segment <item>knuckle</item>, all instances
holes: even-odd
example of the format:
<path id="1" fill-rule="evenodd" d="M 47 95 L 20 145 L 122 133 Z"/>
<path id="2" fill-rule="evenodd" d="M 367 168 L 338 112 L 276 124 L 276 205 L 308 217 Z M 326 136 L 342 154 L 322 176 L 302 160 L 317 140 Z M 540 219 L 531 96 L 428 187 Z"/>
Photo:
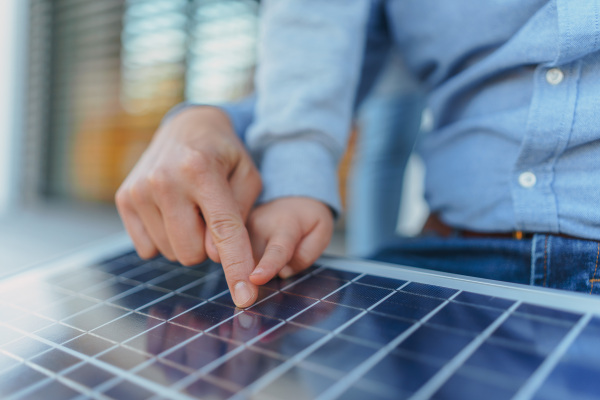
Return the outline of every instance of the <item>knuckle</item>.
<path id="1" fill-rule="evenodd" d="M 230 241 L 234 238 L 244 229 L 244 225 L 238 216 L 232 213 L 225 213 L 213 214 L 209 222 L 211 233 L 216 244 L 225 243 Z"/>
<path id="2" fill-rule="evenodd" d="M 178 259 L 181 264 L 185 266 L 192 266 L 201 263 L 206 260 L 206 253 L 202 250 L 192 251 L 189 250 L 181 252 L 182 253 L 178 255 Z"/>
<path id="3" fill-rule="evenodd" d="M 225 275 L 229 278 L 237 276 L 242 269 L 244 263 L 240 260 L 235 260 L 227 263 L 222 263 L 222 265 Z"/>
<path id="4" fill-rule="evenodd" d="M 271 243 L 268 248 L 269 254 L 278 258 L 287 258 L 289 253 L 289 252 L 288 248 L 284 245 L 280 243 Z"/>
<path id="5" fill-rule="evenodd" d="M 141 205 L 147 203 L 149 199 L 149 192 L 145 184 L 141 183 L 137 183 L 128 188 L 128 197 L 133 204 Z"/>
<path id="6" fill-rule="evenodd" d="M 180 167 L 181 172 L 187 179 L 191 180 L 195 180 L 199 177 L 212 170 L 211 166 L 212 162 L 211 157 L 207 154 L 203 152 L 196 152 L 192 153 L 187 153 L 182 159 L 180 163 Z"/>
<path id="7" fill-rule="evenodd" d="M 297 268 L 301 269 L 305 269 L 312 265 L 314 262 L 314 257 L 310 254 L 303 250 L 299 250 L 295 255 L 294 260 L 294 264 L 296 264 Z"/>
<path id="8" fill-rule="evenodd" d="M 162 169 L 158 169 L 153 171 L 148 175 L 147 180 L 149 187 L 152 188 L 152 191 L 159 194 L 162 194 L 168 191 L 171 183 L 168 173 Z"/>

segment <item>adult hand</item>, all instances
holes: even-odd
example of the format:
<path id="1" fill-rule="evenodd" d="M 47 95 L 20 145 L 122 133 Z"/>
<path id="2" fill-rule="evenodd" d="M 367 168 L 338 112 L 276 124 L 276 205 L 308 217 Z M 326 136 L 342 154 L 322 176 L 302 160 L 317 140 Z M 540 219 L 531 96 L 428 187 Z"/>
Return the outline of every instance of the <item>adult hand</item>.
<path id="1" fill-rule="evenodd" d="M 159 252 L 171 260 L 177 260 L 185 265 L 193 265 L 205 260 L 207 255 L 216 262 L 221 262 L 235 303 L 240 307 L 246 307 L 255 302 L 258 288 L 247 279 L 254 267 L 251 245 L 245 225 L 248 214 L 261 190 L 260 176 L 243 145 L 236 135 L 225 113 L 214 107 L 196 107 L 184 111 L 159 128 L 150 145 L 117 192 L 116 204 L 126 229 L 131 237 L 138 253 L 143 258 L 152 258 Z"/>
<path id="2" fill-rule="evenodd" d="M 257 285 L 262 285 L 278 274 L 282 278 L 286 278 L 307 268 L 313 264 L 326 248 L 330 241 L 333 231 L 333 216 L 331 210 L 323 203 L 313 199 L 301 197 L 288 197 L 275 200 L 260 206 L 252 211 L 248 220 L 248 225 L 254 254 L 258 262 L 257 266 L 250 276 L 251 282 Z"/>

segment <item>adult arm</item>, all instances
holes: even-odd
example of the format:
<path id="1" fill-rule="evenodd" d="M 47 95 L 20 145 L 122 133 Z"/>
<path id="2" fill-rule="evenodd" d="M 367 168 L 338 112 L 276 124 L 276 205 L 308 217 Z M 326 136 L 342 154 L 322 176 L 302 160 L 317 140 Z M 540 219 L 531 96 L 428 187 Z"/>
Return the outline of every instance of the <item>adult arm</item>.
<path id="1" fill-rule="evenodd" d="M 133 241 L 140 257 L 149 258 L 161 253 L 170 260 L 177 260 L 187 265 L 195 264 L 205 259 L 207 254 L 213 259 L 222 263 L 235 304 L 241 307 L 249 306 L 256 300 L 257 287 L 249 281 L 249 275 L 254 268 L 251 245 L 245 225 L 246 218 L 261 189 L 261 181 L 253 162 L 236 134 L 228 117 L 222 110 L 214 107 L 199 107 L 185 110 L 160 126 L 151 143 L 116 194 L 116 204 L 124 224 Z"/>
<path id="2" fill-rule="evenodd" d="M 247 234 L 242 224 L 260 191 L 260 181 L 245 151 L 232 133 L 244 141 L 247 128 L 254 119 L 256 96 L 250 96 L 242 101 L 217 106 L 189 103 L 178 105 L 167 114 L 151 145 L 117 193 L 117 204 L 125 225 L 140 255 L 148 259 L 160 252 L 170 259 L 176 259 L 187 265 L 198 263 L 208 254 L 214 261 L 222 261 L 236 305 L 247 306 L 255 300 L 256 289 L 248 280 L 248 273 L 254 266 L 248 244 Z M 390 42 L 376 7 L 372 7 L 366 52 L 355 104 L 364 97 L 385 59 Z M 327 228 L 327 219 L 331 219 L 329 211 L 321 202 L 300 197 L 301 209 L 309 218 L 291 217 L 301 225 L 294 232 Z M 258 209 L 253 220 L 261 227 L 254 243 L 255 255 L 261 256 L 264 251 L 263 240 L 277 219 L 268 216 L 284 213 L 289 203 L 278 212 L 264 212 L 265 208 Z M 302 241 L 310 250 L 305 252 L 299 246 L 295 246 L 299 254 L 307 253 L 307 258 L 298 269 L 310 264 L 314 254 L 322 252 L 323 240 L 314 239 Z M 359 35 L 351 45 L 362 52 L 364 48 Z M 246 287 L 245 293 L 238 294 L 236 288 L 241 281 Z M 320 213 L 319 224 L 310 225 L 311 218 Z M 227 162 L 214 165 L 210 162 L 216 158 Z M 337 184 L 329 189 L 336 196 Z M 219 238 L 215 247 L 215 232 Z M 347 24 L 351 15 L 346 15 L 345 20 Z M 332 235 L 325 230 L 324 237 Z M 309 197 L 319 197 L 306 192 Z M 354 58 L 361 57 L 352 52 Z M 361 15 L 354 15 L 355 21 Z"/>

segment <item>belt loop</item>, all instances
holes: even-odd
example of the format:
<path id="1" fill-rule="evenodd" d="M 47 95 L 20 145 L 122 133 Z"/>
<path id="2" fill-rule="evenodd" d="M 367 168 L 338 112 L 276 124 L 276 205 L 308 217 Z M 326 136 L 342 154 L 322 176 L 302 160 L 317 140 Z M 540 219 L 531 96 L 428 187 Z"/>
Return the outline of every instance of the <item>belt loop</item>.
<path id="1" fill-rule="evenodd" d="M 523 238 L 523 232 L 519 230 L 513 232 L 513 239 L 520 240 L 524 239 Z"/>

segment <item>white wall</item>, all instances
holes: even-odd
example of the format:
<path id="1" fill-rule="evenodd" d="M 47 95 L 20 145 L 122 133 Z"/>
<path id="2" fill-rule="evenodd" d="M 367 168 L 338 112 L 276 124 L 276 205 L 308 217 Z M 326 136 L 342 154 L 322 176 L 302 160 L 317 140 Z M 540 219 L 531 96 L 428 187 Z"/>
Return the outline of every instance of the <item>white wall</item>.
<path id="1" fill-rule="evenodd" d="M 23 102 L 25 98 L 25 89 L 27 42 L 28 0 L 0 0 L 0 156 L 0 215 L 4 214 L 17 203 L 17 169 L 23 125 Z"/>

